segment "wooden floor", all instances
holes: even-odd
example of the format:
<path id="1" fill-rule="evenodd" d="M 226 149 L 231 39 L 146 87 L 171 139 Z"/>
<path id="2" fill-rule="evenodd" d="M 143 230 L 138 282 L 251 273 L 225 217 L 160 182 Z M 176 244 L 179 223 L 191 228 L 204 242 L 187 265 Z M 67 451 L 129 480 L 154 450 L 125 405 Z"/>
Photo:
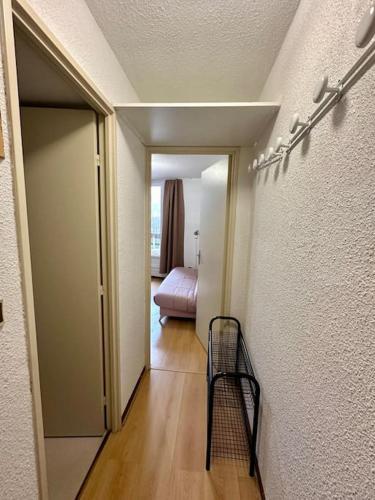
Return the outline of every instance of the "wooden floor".
<path id="1" fill-rule="evenodd" d="M 210 472 L 205 472 L 206 404 L 205 353 L 194 333 L 194 322 L 182 320 L 169 320 L 162 329 L 158 322 L 158 309 L 152 313 L 152 369 L 144 375 L 129 413 L 121 431 L 110 436 L 97 462 L 81 495 L 81 499 L 176 500 L 252 500 L 260 498 L 256 480 L 249 477 L 246 463 L 221 463 L 214 458 Z"/>

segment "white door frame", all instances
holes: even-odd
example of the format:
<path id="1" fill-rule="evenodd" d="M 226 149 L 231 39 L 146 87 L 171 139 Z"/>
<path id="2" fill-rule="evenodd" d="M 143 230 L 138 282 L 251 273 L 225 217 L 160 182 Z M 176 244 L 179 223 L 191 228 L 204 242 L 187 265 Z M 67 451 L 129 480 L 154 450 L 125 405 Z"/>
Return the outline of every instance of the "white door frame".
<path id="1" fill-rule="evenodd" d="M 118 326 L 118 274 L 117 251 L 117 205 L 116 142 L 115 136 L 116 128 L 114 109 L 38 16 L 24 0 L 1 0 L 1 39 L 3 54 L 9 126 L 13 172 L 13 182 L 16 210 L 17 232 L 21 266 L 26 329 L 28 344 L 30 376 L 31 380 L 35 435 L 40 497 L 44 500 L 48 498 L 47 477 L 38 360 L 31 264 L 27 216 L 19 100 L 16 65 L 16 58 L 14 36 L 14 25 L 22 29 L 31 41 L 50 58 L 63 74 L 73 83 L 80 94 L 99 115 L 103 124 L 105 176 L 105 192 L 107 226 L 104 248 L 105 246 L 107 278 L 107 304 L 104 313 L 107 317 L 108 333 L 108 345 L 110 417 L 109 426 L 113 432 L 121 428 L 119 339 Z"/>
<path id="2" fill-rule="evenodd" d="M 233 259 L 233 249 L 235 225 L 235 217 L 237 197 L 237 184 L 240 148 L 238 147 L 185 147 L 147 146 L 146 151 L 145 190 L 145 237 L 146 251 L 145 274 L 146 320 L 146 331 L 145 354 L 146 366 L 150 369 L 151 361 L 151 354 L 150 350 L 151 338 L 151 328 L 150 324 L 151 308 L 150 300 L 151 292 L 151 259 L 150 252 L 151 242 L 150 238 L 151 210 L 151 184 L 152 180 L 151 165 L 151 160 L 152 154 L 211 155 L 228 155 L 229 159 L 228 192 L 226 226 L 225 255 L 225 266 L 223 288 L 222 309 L 221 314 L 229 314 L 230 310 L 231 290 Z M 203 346 L 205 350 L 208 348 Z"/>

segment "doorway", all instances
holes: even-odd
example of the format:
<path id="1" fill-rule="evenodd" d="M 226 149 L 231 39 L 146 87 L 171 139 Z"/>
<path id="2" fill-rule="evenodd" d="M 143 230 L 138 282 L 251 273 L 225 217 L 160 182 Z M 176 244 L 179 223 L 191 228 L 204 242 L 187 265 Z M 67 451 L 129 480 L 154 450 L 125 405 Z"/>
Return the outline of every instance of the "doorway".
<path id="1" fill-rule="evenodd" d="M 2 5 L 4 62 L 14 163 L 15 196 L 21 260 L 34 413 L 35 430 L 41 498 L 75 498 L 108 431 L 120 427 L 117 321 L 117 267 L 116 254 L 114 148 L 114 110 L 33 12 L 16 1 Z M 88 349 L 85 360 L 80 336 L 84 330 L 95 336 L 86 338 Z M 76 201 L 82 196 L 82 212 L 77 211 Z M 86 261 L 91 261 L 91 272 L 82 277 L 84 269 L 89 267 Z M 76 139 L 80 143 L 73 153 L 70 147 Z M 79 290 L 80 272 L 86 291 Z M 90 171 L 90 177 L 81 178 L 81 173 Z M 83 317 L 86 322 L 85 328 L 79 322 Z M 86 252 L 81 244 L 89 242 Z M 85 132 L 87 142 L 79 136 Z M 77 320 L 74 331 L 72 317 Z M 91 168 L 84 168 L 85 160 Z M 79 228 L 84 235 L 80 240 Z M 70 345 L 73 337 L 76 346 Z"/>
<path id="2" fill-rule="evenodd" d="M 161 149 L 150 148 L 149 164 L 150 230 L 148 237 L 150 245 L 149 267 L 151 280 L 150 293 L 150 368 L 195 371 L 200 364 L 201 344 L 206 350 L 208 323 L 211 317 L 228 311 L 231 266 L 230 261 L 231 251 L 229 242 L 233 226 L 232 222 L 235 191 L 236 151 L 226 151 L 221 148 L 206 152 L 190 148 L 180 153 L 176 148 L 165 148 Z M 178 179 L 181 183 L 184 215 L 183 258 L 175 269 L 166 268 L 159 264 L 168 225 L 164 219 L 169 210 L 163 205 L 169 201 L 164 192 L 167 182 Z M 173 345 L 184 348 L 180 353 L 173 353 Z M 176 342 L 176 335 L 184 337 L 184 342 Z"/>
<path id="3" fill-rule="evenodd" d="M 107 431 L 104 336 L 108 333 L 104 326 L 102 264 L 100 238 L 100 171 L 96 167 L 96 114 L 90 110 L 38 107 L 21 107 L 21 116 L 27 207 L 34 294 L 40 379 L 49 489 L 51 499 L 74 498 L 98 450 Z M 67 462 L 68 454 L 75 456 L 74 465 Z"/>
<path id="4" fill-rule="evenodd" d="M 99 117 L 54 70 L 20 30 L 16 29 L 15 35 L 27 212 L 33 283 L 38 354 L 49 495 L 52 500 L 74 499 L 108 431 L 108 420 L 106 376 L 108 335 L 104 307 L 105 297 L 103 293 L 106 269 L 103 259 L 102 230 L 105 235 L 105 206 L 101 206 L 100 201 L 103 197 L 103 167 L 98 160 L 103 154 L 103 144 L 99 128 Z"/>

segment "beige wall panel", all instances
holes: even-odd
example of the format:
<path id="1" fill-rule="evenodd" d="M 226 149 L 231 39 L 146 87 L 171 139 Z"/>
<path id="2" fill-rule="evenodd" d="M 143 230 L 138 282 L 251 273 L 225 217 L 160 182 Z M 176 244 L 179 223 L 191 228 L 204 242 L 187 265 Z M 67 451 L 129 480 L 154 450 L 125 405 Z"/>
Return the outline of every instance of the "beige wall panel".
<path id="1" fill-rule="evenodd" d="M 104 433 L 102 331 L 101 327 L 100 298 L 98 203 L 98 186 L 96 160 L 97 139 L 95 114 L 91 111 L 41 108 L 23 108 L 21 113 L 28 212 L 40 371 L 45 434 L 49 436 L 98 435 Z"/>
<path id="2" fill-rule="evenodd" d="M 145 239 L 145 148 L 137 139 L 120 117 L 117 117 L 117 152 L 119 159 L 117 180 L 118 186 L 118 245 L 119 267 L 119 318 L 121 394 L 121 411 L 123 412 L 130 398 L 139 377 L 146 363 L 145 359 L 146 325 L 145 313 L 146 307 L 145 282 L 145 256 L 146 252 Z"/>

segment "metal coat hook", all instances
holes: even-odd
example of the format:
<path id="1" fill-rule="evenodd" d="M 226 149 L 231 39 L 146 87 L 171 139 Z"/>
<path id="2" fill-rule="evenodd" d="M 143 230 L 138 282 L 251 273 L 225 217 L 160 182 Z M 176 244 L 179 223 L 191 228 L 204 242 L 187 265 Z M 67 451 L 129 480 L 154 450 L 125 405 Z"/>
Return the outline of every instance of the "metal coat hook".
<path id="1" fill-rule="evenodd" d="M 313 112 L 309 116 L 306 122 L 301 121 L 299 113 L 294 113 L 290 121 L 289 130 L 292 135 L 287 144 L 284 144 L 281 135 L 277 138 L 275 146 L 268 149 L 266 157 L 264 153 L 260 154 L 259 158 L 253 162 L 253 170 L 258 170 L 269 166 L 277 162 L 282 158 L 284 153 L 289 154 L 320 121 L 337 103 L 364 74 L 374 65 L 375 59 L 375 41 L 373 41 L 342 77 L 338 82 L 336 86 L 330 86 L 328 75 L 323 74 L 315 86 L 313 94 L 313 101 L 319 104 Z M 362 48 L 369 44 L 369 43 L 375 35 L 375 0 L 372 0 L 371 4 L 364 14 L 359 24 L 356 32 L 355 41 L 357 47 Z M 332 99 L 332 95 L 337 96 Z"/>
<path id="2" fill-rule="evenodd" d="M 262 166 L 264 164 L 265 160 L 265 155 L 263 153 L 259 156 L 258 163 L 258 168 Z"/>
<path id="3" fill-rule="evenodd" d="M 268 161 L 273 157 L 274 153 L 274 149 L 273 147 L 269 147 L 266 157 L 266 161 Z"/>
<path id="4" fill-rule="evenodd" d="M 256 170 L 258 167 L 258 160 L 256 159 L 254 159 L 251 165 L 250 163 L 248 167 L 248 171 L 249 173 L 253 170 Z"/>
<path id="5" fill-rule="evenodd" d="M 272 160 L 282 159 L 282 154 L 275 151 L 273 147 L 270 147 L 267 154 L 266 159 L 267 163 L 268 162 Z"/>
<path id="6" fill-rule="evenodd" d="M 319 103 L 323 98 L 326 93 L 332 94 L 336 94 L 341 97 L 342 85 L 340 81 L 337 86 L 332 87 L 328 85 L 328 75 L 324 74 L 319 80 L 316 85 L 314 89 L 313 96 L 313 103 Z"/>
<path id="7" fill-rule="evenodd" d="M 310 122 L 309 118 L 307 122 L 304 122 L 300 121 L 300 117 L 298 113 L 295 113 L 292 117 L 290 122 L 289 129 L 290 133 L 292 133 L 292 134 L 296 132 L 297 128 L 302 127 L 302 128 L 306 128 L 310 126 Z"/>
<path id="8" fill-rule="evenodd" d="M 370 41 L 375 34 L 375 4 L 373 1 L 370 7 L 366 11 L 361 20 L 359 24 L 356 32 L 355 43 L 358 48 L 362 48 L 366 46 Z"/>
<path id="9" fill-rule="evenodd" d="M 276 152 L 278 152 L 282 150 L 289 150 L 289 144 L 283 144 L 283 139 L 280 135 L 276 140 L 275 149 Z"/>

